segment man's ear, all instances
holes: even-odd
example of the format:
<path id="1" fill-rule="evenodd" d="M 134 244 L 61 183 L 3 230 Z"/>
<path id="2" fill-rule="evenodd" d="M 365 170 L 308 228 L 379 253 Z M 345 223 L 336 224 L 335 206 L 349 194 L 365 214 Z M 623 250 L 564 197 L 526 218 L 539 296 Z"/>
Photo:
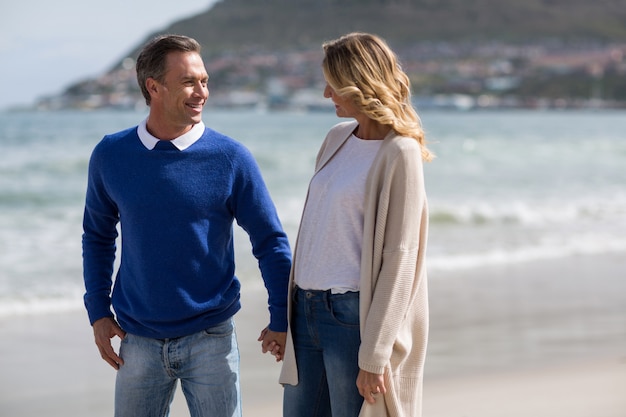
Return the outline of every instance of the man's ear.
<path id="1" fill-rule="evenodd" d="M 158 92 L 158 83 L 154 78 L 150 77 L 148 78 L 147 78 L 145 82 L 147 91 L 148 91 L 151 96 L 151 97 L 157 94 Z"/>

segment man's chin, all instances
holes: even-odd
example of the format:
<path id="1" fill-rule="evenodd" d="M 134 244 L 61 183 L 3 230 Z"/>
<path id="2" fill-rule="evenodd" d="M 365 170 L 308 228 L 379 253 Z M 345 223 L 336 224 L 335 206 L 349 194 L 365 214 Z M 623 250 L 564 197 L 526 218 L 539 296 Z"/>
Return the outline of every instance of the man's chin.
<path id="1" fill-rule="evenodd" d="M 196 124 L 202 121 L 202 112 L 198 113 L 197 113 L 190 116 L 190 118 L 193 124 Z"/>

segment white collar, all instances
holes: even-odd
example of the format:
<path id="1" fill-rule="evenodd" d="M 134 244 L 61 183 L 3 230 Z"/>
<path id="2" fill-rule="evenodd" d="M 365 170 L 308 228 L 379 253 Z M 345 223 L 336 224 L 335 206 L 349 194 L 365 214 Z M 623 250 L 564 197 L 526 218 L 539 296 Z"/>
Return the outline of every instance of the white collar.
<path id="1" fill-rule="evenodd" d="M 181 151 L 183 151 L 197 141 L 203 134 L 205 129 L 205 126 L 201 120 L 200 122 L 196 124 L 186 133 L 170 141 L 175 147 Z M 146 126 L 147 118 L 138 125 L 137 133 L 142 143 L 148 150 L 152 150 L 160 140 L 149 133 Z"/>

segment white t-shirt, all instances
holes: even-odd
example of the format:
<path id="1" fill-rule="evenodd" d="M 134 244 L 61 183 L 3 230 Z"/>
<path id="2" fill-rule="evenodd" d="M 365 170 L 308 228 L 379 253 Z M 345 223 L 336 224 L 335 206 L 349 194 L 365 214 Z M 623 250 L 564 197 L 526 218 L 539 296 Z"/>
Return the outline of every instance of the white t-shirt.
<path id="1" fill-rule="evenodd" d="M 366 177 L 383 140 L 363 140 L 352 135 L 328 163 L 311 180 L 307 203 L 304 210 L 298 243 L 298 254 L 295 264 L 294 278 L 297 285 L 302 289 L 331 290 L 336 293 L 359 290 L 361 249 L 363 237 L 363 211 Z"/>

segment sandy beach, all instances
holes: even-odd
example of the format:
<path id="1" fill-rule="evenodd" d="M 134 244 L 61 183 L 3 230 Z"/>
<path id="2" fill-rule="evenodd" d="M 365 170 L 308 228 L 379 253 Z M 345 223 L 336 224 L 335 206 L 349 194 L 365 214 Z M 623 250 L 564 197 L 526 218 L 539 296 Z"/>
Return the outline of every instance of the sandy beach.
<path id="1" fill-rule="evenodd" d="M 623 278 L 626 270 L 626 257 L 622 254 L 579 257 L 451 272 L 434 271 L 430 274 L 431 332 L 425 379 L 424 417 L 626 417 L 626 283 Z M 22 417 L 49 416 L 112 416 L 115 371 L 99 358 L 84 311 L 64 313 L 18 316 L 0 319 L 2 370 L 0 374 L 0 416 Z M 265 296 L 260 284 L 244 283 L 243 308 L 236 318 L 240 351 L 244 416 L 273 417 L 281 415 L 281 388 L 277 382 L 280 367 L 271 356 L 261 354 L 256 337 L 266 322 Z M 171 417 L 189 416 L 180 391 L 172 407 Z"/>

